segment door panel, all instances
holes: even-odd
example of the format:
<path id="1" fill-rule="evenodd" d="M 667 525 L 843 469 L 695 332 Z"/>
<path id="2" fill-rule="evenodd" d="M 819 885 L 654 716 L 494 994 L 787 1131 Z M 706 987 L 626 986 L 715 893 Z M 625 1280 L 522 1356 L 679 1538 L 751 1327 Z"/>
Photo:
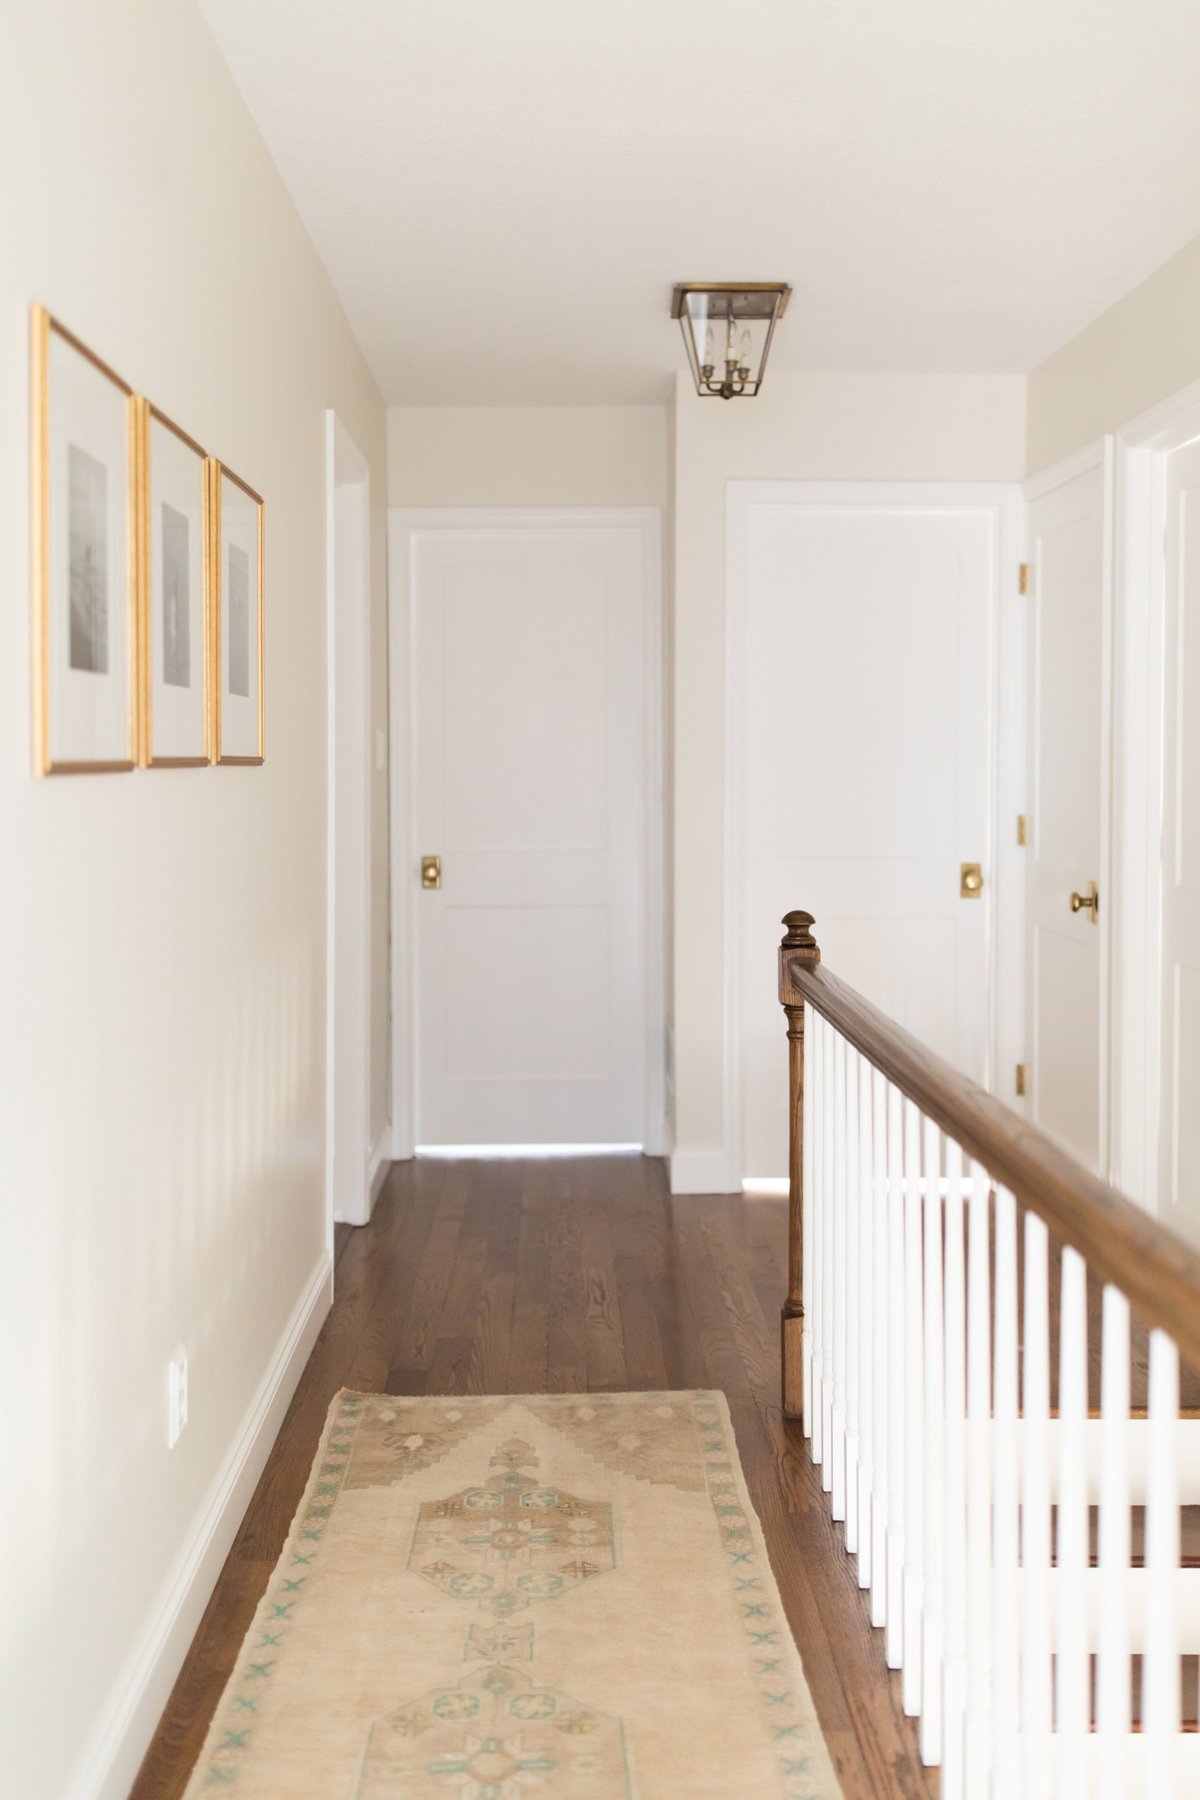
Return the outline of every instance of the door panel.
<path id="1" fill-rule="evenodd" d="M 1071 912 L 1071 893 L 1087 894 L 1091 882 L 1101 883 L 1103 780 L 1103 636 L 1105 628 L 1104 566 L 1106 474 L 1100 462 L 1031 502 L 1029 513 L 1030 568 L 1027 931 L 1027 1045 L 1029 1105 L 1032 1117 L 1090 1167 L 1102 1173 L 1106 1166 L 1106 1067 L 1101 948 L 1105 933 L 1088 911 Z"/>
<path id="2" fill-rule="evenodd" d="M 641 533 L 627 528 L 437 528 L 414 532 L 413 585 L 416 733 L 416 855 L 442 856 L 442 888 L 422 890 L 415 858 L 417 1142 L 436 1144 L 641 1142 L 645 1130 L 644 829 L 644 588 Z"/>
<path id="3" fill-rule="evenodd" d="M 831 505 L 799 500 L 750 505 L 745 522 L 744 652 L 741 682 L 744 752 L 742 1009 L 744 1174 L 753 1178 L 786 1174 L 786 1062 L 770 961 L 784 911 L 799 905 L 815 914 L 817 935 L 828 965 L 940 1053 L 980 1080 L 987 1077 L 988 922 L 991 904 L 988 803 L 989 665 L 996 545 L 993 512 L 893 502 Z M 960 899 L 961 862 L 983 862 L 986 888 L 980 899 Z"/>
<path id="4" fill-rule="evenodd" d="M 1200 442 L 1193 442 L 1165 458 L 1166 528 L 1165 537 L 1162 978 L 1163 984 L 1160 1179 L 1164 1216 L 1193 1239 L 1200 1237 L 1200 964 L 1200 580 Z"/>

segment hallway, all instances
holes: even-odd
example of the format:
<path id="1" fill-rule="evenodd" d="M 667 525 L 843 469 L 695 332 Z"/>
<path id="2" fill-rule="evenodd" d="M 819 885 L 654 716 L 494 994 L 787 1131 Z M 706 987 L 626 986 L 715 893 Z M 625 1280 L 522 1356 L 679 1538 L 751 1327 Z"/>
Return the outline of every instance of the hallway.
<path id="1" fill-rule="evenodd" d="M 298 1503 L 328 1406 L 339 1388 L 415 1395 L 717 1387 L 727 1395 L 746 1476 L 846 1800 L 919 1800 L 938 1794 L 938 1774 L 920 1766 L 915 1726 L 900 1713 L 898 1677 L 890 1674 L 823 1496 L 797 1423 L 784 1425 L 779 1405 L 776 1321 L 785 1261 L 785 1203 L 772 1199 L 670 1197 L 659 1160 L 626 1155 L 544 1160 L 454 1161 L 426 1158 L 394 1165 L 369 1227 L 339 1229 L 335 1304 L 325 1324 L 133 1791 L 133 1800 L 172 1800 L 180 1794 Z"/>

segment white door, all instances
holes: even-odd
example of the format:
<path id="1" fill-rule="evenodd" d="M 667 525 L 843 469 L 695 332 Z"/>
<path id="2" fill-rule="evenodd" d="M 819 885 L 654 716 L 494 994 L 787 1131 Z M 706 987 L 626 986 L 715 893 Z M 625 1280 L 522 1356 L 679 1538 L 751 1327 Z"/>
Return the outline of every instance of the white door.
<path id="1" fill-rule="evenodd" d="M 1161 1215 L 1194 1240 L 1200 1233 L 1200 961 L 1200 444 L 1197 440 L 1165 458 L 1164 756 L 1163 771 L 1162 956 L 1159 1194 Z"/>
<path id="2" fill-rule="evenodd" d="M 1105 893 L 1100 892 L 1097 907 L 1083 905 L 1101 885 L 1103 781 L 1106 480 L 1104 461 L 1033 498 L 1029 508 L 1030 600 L 1029 629 L 1026 932 L 1026 1061 L 1030 1116 L 1090 1167 L 1102 1173 L 1106 1166 L 1106 1039 L 1102 988 Z"/>
<path id="3" fill-rule="evenodd" d="M 786 1174 L 786 1048 L 775 990 L 774 955 L 784 912 L 798 906 L 816 915 L 815 934 L 827 965 L 942 1055 L 982 1082 L 988 1074 L 988 942 L 993 873 L 989 866 L 990 670 L 998 527 L 996 510 L 887 497 L 872 489 L 834 504 L 795 485 L 795 500 L 746 505 L 733 542 L 740 567 L 741 669 L 733 680 L 743 746 L 741 880 L 743 1174 L 750 1179 Z M 960 892 L 962 863 L 983 864 L 983 894 L 963 899 Z"/>
<path id="4" fill-rule="evenodd" d="M 411 553 L 415 727 L 415 820 L 412 910 L 415 917 L 416 1142 L 420 1145 L 643 1143 L 646 1129 L 646 656 L 648 592 L 643 531 L 635 528 L 495 527 L 415 528 Z M 421 887 L 420 859 L 441 858 L 441 888 Z"/>

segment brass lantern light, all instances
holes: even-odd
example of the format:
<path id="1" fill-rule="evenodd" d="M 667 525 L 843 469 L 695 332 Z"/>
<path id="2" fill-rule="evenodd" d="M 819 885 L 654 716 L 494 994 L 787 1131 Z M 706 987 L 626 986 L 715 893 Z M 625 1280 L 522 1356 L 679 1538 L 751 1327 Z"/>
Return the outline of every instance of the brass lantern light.
<path id="1" fill-rule="evenodd" d="M 715 283 L 695 282 L 675 285 L 671 316 L 680 320 L 692 372 L 700 397 L 754 397 L 760 388 L 776 323 L 785 311 L 792 291 L 787 283 Z"/>

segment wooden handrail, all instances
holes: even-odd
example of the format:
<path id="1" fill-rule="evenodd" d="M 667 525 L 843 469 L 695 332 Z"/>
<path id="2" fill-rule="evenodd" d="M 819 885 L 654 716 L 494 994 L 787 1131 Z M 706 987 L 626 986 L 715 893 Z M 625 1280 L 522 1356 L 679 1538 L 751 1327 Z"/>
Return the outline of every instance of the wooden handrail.
<path id="1" fill-rule="evenodd" d="M 1200 1368 L 1200 1252 L 1082 1165 L 1039 1127 L 1025 1120 L 927 1048 L 846 983 L 820 965 L 820 952 L 811 933 L 812 915 L 796 912 L 785 916 L 788 933 L 780 948 L 780 1000 L 788 1014 L 790 1038 L 796 1009 L 807 1002 L 896 1087 L 1022 1203 L 1039 1215 L 1058 1237 L 1081 1253 L 1092 1271 L 1124 1292 L 1140 1322 L 1169 1332 L 1185 1359 Z M 802 1036 L 799 1069 L 793 1072 L 791 1114 L 793 1153 L 791 1260 L 795 1269 L 801 1261 L 798 1133 L 802 1130 Z M 797 1317 L 795 1280 L 784 1315 L 785 1363 L 789 1318 Z"/>

